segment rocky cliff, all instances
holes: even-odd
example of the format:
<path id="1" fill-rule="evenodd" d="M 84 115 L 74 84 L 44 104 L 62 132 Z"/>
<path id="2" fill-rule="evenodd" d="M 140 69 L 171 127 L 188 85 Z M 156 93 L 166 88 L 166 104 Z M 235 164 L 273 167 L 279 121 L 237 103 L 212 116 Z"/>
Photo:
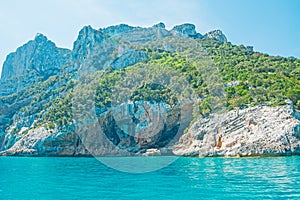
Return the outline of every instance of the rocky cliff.
<path id="1" fill-rule="evenodd" d="M 37 34 L 34 40 L 30 41 L 24 45 L 18 48 L 15 52 L 8 55 L 4 64 L 1 78 L 5 80 L 8 79 L 24 76 L 28 76 L 30 73 L 34 73 L 38 76 L 42 76 L 46 78 L 53 75 L 57 74 L 61 70 L 60 68 L 65 65 L 71 54 L 71 51 L 67 49 L 57 48 L 53 42 L 47 39 L 47 37 L 41 34 Z"/>
<path id="2" fill-rule="evenodd" d="M 124 104 L 117 107 L 112 108 L 101 114 L 98 120 L 90 123 L 77 126 L 70 124 L 64 129 L 49 127 L 38 127 L 30 130 L 24 135 L 8 134 L 3 141 L 3 148 L 2 155 L 48 156 L 88 156 L 92 155 L 96 156 L 113 155 L 123 156 L 134 155 L 143 155 L 149 149 L 157 149 L 158 152 L 162 151 L 165 154 L 171 155 L 171 146 L 178 140 L 178 133 L 186 128 L 188 124 L 188 115 L 185 121 L 181 121 L 181 110 L 178 108 L 171 108 L 167 105 L 163 103 L 146 102 L 142 101 L 134 103 Z"/>
<path id="3" fill-rule="evenodd" d="M 203 35 L 197 32 L 194 24 L 181 24 L 168 31 L 162 22 L 150 27 L 135 27 L 124 24 L 95 30 L 90 26 L 85 26 L 79 33 L 72 50 L 59 48 L 44 36 L 40 34 L 8 56 L 4 64 L 0 86 L 0 155 L 37 156 L 59 156 L 150 155 L 217 156 L 291 155 L 299 154 L 299 121 L 293 116 L 297 116 L 292 107 L 281 104 L 281 106 L 255 106 L 250 104 L 270 102 L 274 96 L 268 94 L 267 99 L 255 90 L 262 87 L 258 81 L 256 89 L 251 81 L 235 80 L 231 73 L 232 69 L 215 67 L 231 59 L 219 56 L 218 52 L 230 55 L 225 48 L 238 48 L 228 43 L 225 35 L 219 29 Z M 239 94 L 246 102 L 238 102 L 238 108 L 233 111 L 225 106 L 238 98 L 234 94 Z M 245 56 L 261 61 L 253 51 L 240 47 Z M 290 73 L 287 77 L 294 81 L 297 74 L 288 70 L 283 75 Z M 223 84 L 222 79 L 229 78 L 237 85 Z M 299 60 L 292 60 L 290 66 L 298 66 Z M 239 70 L 243 65 L 238 62 L 233 62 Z M 283 100 L 287 97 L 278 95 Z M 292 86 L 285 90 L 290 91 Z M 242 93 L 237 89 L 242 88 Z M 246 89 L 251 90 L 248 94 Z"/>
<path id="4" fill-rule="evenodd" d="M 186 134 L 181 137 L 178 145 L 174 146 L 174 152 L 176 155 L 187 156 L 257 156 L 263 155 L 268 156 L 293 155 L 299 155 L 300 151 L 300 131 L 299 127 L 300 121 L 294 117 L 292 108 L 288 106 L 270 107 L 264 106 L 258 106 L 242 110 L 238 109 L 224 114 L 215 114 L 207 118 L 204 118 L 194 123 Z"/>
<path id="5" fill-rule="evenodd" d="M 32 40 L 17 49 L 16 52 L 10 53 L 7 57 L 5 61 L 2 69 L 2 73 L 0 83 L 0 96 L 6 96 L 20 91 L 29 87 L 37 82 L 43 81 L 47 79 L 51 76 L 55 75 L 61 72 L 63 66 L 66 66 L 71 57 L 71 51 L 67 49 L 59 48 L 51 41 L 47 39 L 47 37 L 39 33 L 35 36 L 34 40 Z"/>

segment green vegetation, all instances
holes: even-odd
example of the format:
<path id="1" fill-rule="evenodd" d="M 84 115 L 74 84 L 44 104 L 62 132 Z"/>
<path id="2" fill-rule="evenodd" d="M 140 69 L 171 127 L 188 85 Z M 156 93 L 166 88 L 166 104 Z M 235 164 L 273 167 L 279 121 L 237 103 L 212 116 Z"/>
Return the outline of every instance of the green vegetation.
<path id="1" fill-rule="evenodd" d="M 74 74 L 53 76 L 31 88 L 5 97 L 0 97 L 0 101 L 6 104 L 29 101 L 30 103 L 21 109 L 22 117 L 33 115 L 37 117 L 36 126 L 47 123 L 49 128 L 53 129 L 56 125 L 61 127 L 70 123 L 73 119 L 72 108 L 81 111 L 77 117 L 88 115 L 91 109 L 96 109 L 96 114 L 99 115 L 111 107 L 127 100 L 134 101 L 144 100 L 149 101 L 163 102 L 171 106 L 175 106 L 186 100 L 194 102 L 199 102 L 198 113 L 205 117 L 221 106 L 229 110 L 235 107 L 244 107 L 264 104 L 275 106 L 285 104 L 285 99 L 291 99 L 296 109 L 300 109 L 300 60 L 295 58 L 285 58 L 277 56 L 271 56 L 253 51 L 250 47 L 233 45 L 229 43 L 222 43 L 213 39 L 179 40 L 172 38 L 167 38 L 145 45 L 133 45 L 129 47 L 145 52 L 149 59 L 123 69 L 113 70 L 111 68 L 91 74 L 87 74 L 78 80 L 72 78 Z M 213 91 L 220 89 L 224 90 L 226 95 L 216 95 Z M 212 65 L 216 66 L 215 71 L 209 69 Z M 80 83 L 80 88 L 74 89 L 77 83 Z M 171 47 L 164 47 L 163 44 L 171 44 Z M 76 105 L 72 104 L 76 97 Z M 90 84 L 93 80 L 96 83 Z M 90 105 L 95 106 L 90 109 Z"/>
<path id="2" fill-rule="evenodd" d="M 295 108 L 300 109 L 300 60 L 293 58 L 285 58 L 277 56 L 270 56 L 255 52 L 249 47 L 232 45 L 231 43 L 223 43 L 213 40 L 204 39 L 199 41 L 204 49 L 208 52 L 220 73 L 220 77 L 224 84 L 226 95 L 224 100 L 226 101 L 225 105 L 229 110 L 235 107 L 244 107 L 265 104 L 273 106 L 281 105 L 285 104 L 285 100 L 289 98 L 294 104 Z M 160 67 L 165 75 L 171 74 L 175 71 L 181 74 L 185 77 L 190 86 L 194 91 L 197 97 L 201 99 L 199 106 L 199 113 L 204 116 L 209 114 L 214 108 L 212 99 L 217 98 L 209 93 L 210 84 L 204 81 L 203 74 L 194 60 L 189 60 L 186 55 L 189 52 L 185 51 L 179 53 L 167 51 L 157 48 L 148 48 L 142 49 L 147 52 L 149 59 L 145 64 L 149 68 L 154 64 Z M 171 99 L 175 100 L 174 95 L 166 91 L 166 88 L 160 87 L 150 82 L 142 82 L 134 91 L 127 91 L 131 93 L 131 100 L 150 100 L 163 101 L 169 104 L 174 104 L 176 101 L 171 102 Z M 99 88 L 96 99 L 97 105 L 101 107 L 106 106 L 111 107 L 111 95 L 114 87 L 120 87 L 117 80 L 122 81 L 122 74 L 142 65 L 138 64 L 135 66 L 126 68 L 121 71 L 114 71 L 100 81 Z M 160 76 L 161 71 L 151 70 L 150 73 L 154 76 Z"/>
<path id="3" fill-rule="evenodd" d="M 226 87 L 226 95 L 228 107 L 230 108 L 247 105 L 255 105 L 268 102 L 273 106 L 284 104 L 284 100 L 288 98 L 292 100 L 296 108 L 300 110 L 300 72 L 300 60 L 293 58 L 285 58 L 277 56 L 271 56 L 253 51 L 252 49 L 248 47 L 232 45 L 231 43 L 221 43 L 211 40 L 202 40 L 202 45 L 209 53 L 214 61 L 215 64 L 219 69 Z"/>
<path id="4" fill-rule="evenodd" d="M 110 107 L 122 102 L 122 97 L 127 100 L 136 101 L 142 100 L 151 101 L 164 102 L 172 106 L 178 103 L 181 98 L 189 98 L 192 92 L 187 92 L 187 94 L 178 94 L 174 89 L 178 83 L 184 85 L 185 80 L 188 84 L 196 98 L 200 99 L 198 113 L 205 117 L 217 107 L 211 104 L 216 97 L 210 94 L 210 88 L 214 83 L 208 83 L 204 81 L 203 72 L 199 66 L 203 60 L 199 61 L 192 60 L 187 56 L 190 52 L 190 44 L 186 44 L 185 51 L 177 52 L 166 51 L 159 48 L 158 44 L 151 44 L 146 47 L 140 47 L 140 49 L 146 52 L 149 59 L 133 66 L 118 70 L 108 69 L 102 72 L 86 76 L 86 81 L 80 80 L 82 89 L 79 91 L 75 91 L 73 95 L 82 100 L 76 101 L 81 103 L 91 105 L 93 99 L 89 99 L 90 92 L 96 89 L 89 85 L 89 80 L 93 80 L 98 79 L 94 101 L 94 105 L 101 111 L 95 113 L 100 114 L 105 111 Z M 299 96 L 300 86 L 300 59 L 276 57 L 254 52 L 250 47 L 238 46 L 227 43 L 221 43 L 217 41 L 205 39 L 197 41 L 202 45 L 203 49 L 207 51 L 220 73 L 220 77 L 224 84 L 226 95 L 224 98 L 226 108 L 230 110 L 235 107 L 239 107 L 252 106 L 260 104 L 268 104 L 272 106 L 285 104 L 284 100 L 288 98 L 292 100 L 296 108 L 300 109 L 300 100 Z M 68 123 L 72 120 L 71 101 L 71 93 L 63 97 L 59 97 L 53 102 L 53 106 L 47 110 L 44 119 L 55 123 L 59 125 L 64 125 Z M 83 105 L 76 105 L 78 109 L 87 112 Z M 180 83 L 179 78 L 185 78 Z M 168 77 L 173 77 L 173 80 L 169 80 Z"/>

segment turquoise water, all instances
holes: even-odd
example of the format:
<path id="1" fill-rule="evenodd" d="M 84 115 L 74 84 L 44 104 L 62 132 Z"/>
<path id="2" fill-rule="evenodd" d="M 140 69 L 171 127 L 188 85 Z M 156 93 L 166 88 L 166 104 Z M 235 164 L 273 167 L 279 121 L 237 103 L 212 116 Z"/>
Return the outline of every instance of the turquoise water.
<path id="1" fill-rule="evenodd" d="M 167 167 L 153 172 L 138 174 L 133 174 L 121 172 L 115 170 L 107 167 L 94 158 L 36 158 L 14 157 L 0 157 L 0 199 L 120 199 L 229 199 L 300 199 L 300 157 L 258 158 L 224 159 L 226 158 L 180 158 Z M 151 158 L 149 162 L 156 162 L 156 158 Z M 148 157 L 136 158 L 142 161 Z"/>

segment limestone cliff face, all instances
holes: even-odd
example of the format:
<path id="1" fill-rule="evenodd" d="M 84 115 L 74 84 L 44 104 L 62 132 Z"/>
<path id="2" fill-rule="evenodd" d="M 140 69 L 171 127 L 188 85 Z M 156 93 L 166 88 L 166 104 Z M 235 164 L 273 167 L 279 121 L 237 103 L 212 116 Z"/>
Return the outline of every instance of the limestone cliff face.
<path id="1" fill-rule="evenodd" d="M 102 30 L 105 32 L 113 38 L 125 41 L 134 44 L 145 44 L 145 43 L 154 41 L 158 39 L 164 38 L 170 36 L 172 36 L 172 31 L 169 31 L 165 29 L 165 25 L 162 23 L 160 23 L 148 28 L 136 27 L 131 27 L 117 26 L 114 27 L 115 31 L 113 33 L 110 27 L 106 29 Z"/>
<path id="2" fill-rule="evenodd" d="M 181 35 L 185 37 L 200 38 L 203 36 L 201 34 L 196 32 L 195 27 L 196 29 L 195 25 L 186 23 L 187 24 L 178 25 L 173 27 L 172 32 L 177 33 L 175 34 Z"/>
<path id="3" fill-rule="evenodd" d="M 236 110 L 221 115 L 214 115 L 208 118 L 201 119 L 192 125 L 188 132 L 181 137 L 178 144 L 173 148 L 173 152 L 177 155 L 190 156 L 258 156 L 262 155 L 267 156 L 292 155 L 300 155 L 300 142 L 299 127 L 300 121 L 293 116 L 293 110 L 288 106 L 269 107 L 265 106 L 259 107 L 258 106 L 242 110 Z"/>
<path id="4" fill-rule="evenodd" d="M 118 34 L 125 33 L 133 30 L 140 29 L 140 27 L 133 27 L 126 24 L 119 24 L 121 25 L 111 26 L 110 26 L 106 28 L 98 29 L 105 34 L 110 36 L 114 36 Z"/>
<path id="5" fill-rule="evenodd" d="M 15 138 L 19 138 L 19 134 L 22 128 L 26 128 L 30 129 L 35 121 L 43 120 L 43 113 L 52 106 L 50 101 L 53 101 L 61 95 L 67 93 L 69 88 L 66 88 L 66 84 L 72 82 L 79 71 L 87 71 L 90 73 L 110 67 L 114 69 L 124 68 L 148 58 L 145 53 L 131 49 L 124 45 L 120 45 L 118 41 L 110 39 L 100 31 L 96 30 L 89 26 L 86 26 L 80 31 L 77 39 L 74 43 L 73 51 L 57 48 L 54 43 L 48 40 L 45 36 L 38 34 L 35 39 L 20 47 L 16 52 L 9 55 L 5 63 L 3 73 L 3 77 L 0 82 L 0 98 L 0 143 L 1 145 L 5 137 L 9 137 L 10 133 L 16 134 Z M 1 149 L 6 149 L 9 147 L 4 145 Z"/>
<path id="6" fill-rule="evenodd" d="M 59 48 L 51 41 L 47 39 L 47 37 L 41 34 L 37 34 L 34 40 L 32 40 L 17 49 L 16 52 L 10 53 L 7 57 L 4 63 L 1 77 L 0 82 L 0 97 L 10 95 L 19 92 L 40 82 L 47 80 L 51 76 L 56 75 L 62 71 L 62 67 L 66 67 L 71 58 L 71 51 L 67 49 Z M 1 103 L 0 106 L 1 109 Z"/>
<path id="7" fill-rule="evenodd" d="M 143 102 L 124 104 L 109 110 L 102 114 L 98 121 L 94 124 L 90 124 L 86 126 L 78 126 L 77 129 L 72 124 L 62 131 L 57 128 L 41 127 L 31 130 L 25 135 L 8 135 L 3 142 L 3 150 L 0 155 L 53 156 L 95 156 L 118 155 L 126 156 L 133 155 L 168 155 L 173 154 L 183 156 L 198 156 L 203 157 L 210 156 L 267 156 L 300 155 L 300 121 L 293 117 L 293 110 L 287 106 L 271 107 L 255 107 L 243 110 L 236 110 L 220 115 L 215 115 L 208 118 L 201 119 L 193 123 L 186 134 L 180 134 L 188 125 L 188 119 L 181 121 L 180 108 L 170 108 L 167 104 Z"/>
<path id="8" fill-rule="evenodd" d="M 77 70 L 81 67 L 85 66 L 101 64 L 101 63 L 98 59 L 97 61 L 96 55 L 100 54 L 100 50 L 104 48 L 103 45 L 105 40 L 107 39 L 104 34 L 100 31 L 94 29 L 90 26 L 87 26 L 80 30 L 77 40 L 74 42 L 72 56 L 72 60 L 74 63 L 74 68 Z"/>
<path id="9" fill-rule="evenodd" d="M 223 31 L 218 30 L 214 30 L 214 31 L 209 32 L 204 35 L 203 37 L 206 38 L 213 39 L 217 40 L 221 42 L 227 42 L 227 38 L 226 37 L 222 32 Z"/>
<path id="10" fill-rule="evenodd" d="M 223 115 L 216 115 L 198 120 L 192 124 L 186 134 L 182 135 L 192 118 L 192 107 L 181 108 L 177 105 L 170 106 L 166 102 L 156 101 L 141 101 L 129 102 L 105 108 L 98 116 L 97 120 L 92 123 L 80 124 L 73 119 L 63 123 L 59 123 L 52 118 L 56 113 L 52 113 L 50 117 L 46 114 L 58 105 L 58 114 L 63 106 L 71 101 L 62 101 L 71 96 L 74 82 L 79 81 L 80 73 L 92 74 L 102 70 L 112 71 L 121 69 L 141 63 L 146 62 L 150 59 L 144 48 L 158 39 L 183 39 L 187 41 L 206 39 L 212 39 L 222 43 L 228 41 L 222 31 L 213 31 L 203 35 L 197 32 L 193 24 L 185 24 L 176 26 L 171 30 L 167 30 L 163 22 L 147 28 L 130 26 L 123 24 L 97 30 L 89 26 L 84 27 L 79 33 L 73 47 L 72 51 L 56 47 L 54 43 L 48 40 L 45 36 L 38 34 L 35 39 L 24 45 L 8 56 L 3 67 L 2 78 L 0 82 L 0 155 L 53 156 L 128 155 L 168 155 L 172 153 L 185 156 L 220 156 L 281 155 L 300 154 L 299 120 L 293 117 L 291 108 L 284 106 L 274 108 L 268 107 L 256 107 L 243 110 L 229 112 Z M 164 50 L 160 48 L 159 44 L 157 48 L 161 51 L 172 51 L 169 46 Z M 183 113 L 182 109 L 189 109 Z M 187 113 L 187 117 L 181 114 Z"/>
<path id="11" fill-rule="evenodd" d="M 53 42 L 47 39 L 47 37 L 41 34 L 37 34 L 35 38 L 17 49 L 16 52 L 9 54 L 3 66 L 2 77 L 0 81 L 0 111 L 0 146 L 2 146 L 6 134 L 8 133 L 16 127 L 20 130 L 21 128 L 30 127 L 35 119 L 36 118 L 34 108 L 30 108 L 32 113 L 28 116 L 19 111 L 25 108 L 32 103 L 32 100 L 38 95 L 42 95 L 42 93 L 48 93 L 41 101 L 35 104 L 36 106 L 44 104 L 48 101 L 49 94 L 63 83 L 58 80 L 52 82 L 47 79 L 62 73 L 62 68 L 69 64 L 71 57 L 71 51 L 67 49 L 58 48 Z M 17 140 L 19 136 L 12 137 Z M 44 81 L 48 81 L 50 84 L 44 83 Z M 36 94 L 32 93 L 36 90 Z M 12 139 L 12 143 L 16 140 Z M 20 119 L 21 115 L 24 118 Z M 40 87 L 45 84 L 45 86 Z"/>
<path id="12" fill-rule="evenodd" d="M 34 129 L 30 130 L 26 135 L 20 136 L 17 138 L 13 138 L 16 136 L 11 134 L 7 136 L 3 142 L 5 147 L 2 147 L 7 149 L 1 152 L 0 151 L 0 155 L 15 156 L 77 156 L 86 156 L 90 155 L 89 153 L 81 143 L 79 138 L 77 134 L 74 134 L 74 127 L 70 126 L 65 131 L 61 131 L 56 128 L 54 129 L 50 129 L 47 127 L 41 127 Z M 7 147 L 7 145 L 11 146 L 8 148 Z"/>
<path id="13" fill-rule="evenodd" d="M 188 126 L 187 119 L 182 120 L 181 109 L 176 107 L 172 108 L 168 105 L 164 103 L 160 103 L 141 101 L 133 103 L 123 104 L 108 110 L 102 114 L 96 122 L 85 125 L 79 125 L 69 124 L 63 130 L 58 127 L 54 128 L 44 127 L 39 127 L 31 130 L 25 135 L 20 135 L 10 134 L 4 139 L 2 152 L 0 155 L 16 155 L 39 156 L 44 155 L 51 156 L 55 155 L 60 156 L 87 156 L 94 155 L 98 156 L 109 155 L 141 155 L 149 149 L 155 148 L 162 151 L 166 154 L 171 152 L 170 147 L 178 138 L 177 134 Z"/>
<path id="14" fill-rule="evenodd" d="M 127 44 L 123 44 L 117 39 L 111 38 L 112 36 L 120 34 L 130 35 L 132 34 L 127 32 L 131 30 L 129 26 L 120 25 L 118 26 L 109 27 L 107 28 L 98 30 L 94 29 L 90 26 L 86 26 L 80 31 L 77 39 L 74 43 L 72 58 L 73 65 L 72 67 L 73 71 L 79 70 L 86 71 L 94 72 L 98 70 L 102 70 L 111 67 L 114 69 L 118 69 L 127 67 L 134 64 L 146 59 L 147 57 L 144 52 L 140 52 L 130 48 Z M 124 39 L 125 35 L 120 39 Z"/>
<path id="15" fill-rule="evenodd" d="M 34 40 L 30 41 L 21 47 L 16 50 L 16 52 L 9 54 L 4 62 L 2 74 L 2 79 L 9 79 L 22 76 L 25 76 L 31 73 L 34 73 L 38 76 L 48 77 L 55 74 L 59 72 L 61 67 L 65 65 L 70 56 L 71 51 L 67 49 L 57 48 L 55 44 L 51 41 L 47 39 L 47 37 L 41 34 L 37 34 Z"/>

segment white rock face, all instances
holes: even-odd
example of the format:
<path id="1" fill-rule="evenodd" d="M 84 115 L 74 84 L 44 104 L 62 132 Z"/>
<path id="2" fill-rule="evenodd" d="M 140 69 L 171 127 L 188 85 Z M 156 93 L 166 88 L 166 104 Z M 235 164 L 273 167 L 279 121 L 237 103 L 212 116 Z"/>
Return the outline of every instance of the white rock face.
<path id="1" fill-rule="evenodd" d="M 147 149 L 147 151 L 141 155 L 145 156 L 160 156 L 161 154 L 160 150 L 156 149 Z"/>
<path id="2" fill-rule="evenodd" d="M 84 27 L 80 32 L 72 50 L 57 48 L 55 44 L 39 33 L 34 40 L 30 41 L 9 55 L 3 66 L 2 79 L 0 79 L 0 95 L 6 98 L 0 98 L 0 151 L 5 155 L 35 155 L 76 156 L 89 155 L 78 136 L 72 128 L 73 123 L 64 131 L 62 126 L 51 130 L 43 127 L 34 128 L 34 121 L 43 121 L 45 112 L 40 111 L 50 109 L 55 103 L 58 97 L 65 97 L 71 88 L 65 86 L 77 78 L 80 70 L 92 73 L 96 71 L 105 69 L 114 70 L 124 68 L 149 59 L 144 50 L 134 47 L 164 38 L 176 36 L 185 38 L 208 38 L 224 42 L 228 41 L 225 36 L 219 29 L 208 33 L 203 36 L 197 32 L 193 24 L 184 24 L 176 26 L 171 30 L 166 30 L 163 22 L 148 28 L 134 27 L 123 24 L 98 30 L 88 26 Z M 300 122 L 292 116 L 292 109 L 286 106 L 272 108 L 268 107 L 256 107 L 243 110 L 232 111 L 223 115 L 214 115 L 209 118 L 202 119 L 192 125 L 187 134 L 183 135 L 177 145 L 173 148 L 173 152 L 178 155 L 191 156 L 227 156 L 284 155 L 299 154 Z M 94 155 L 116 155 L 123 149 L 125 153 L 139 155 L 168 155 L 174 141 L 178 141 L 178 138 L 193 116 L 182 116 L 179 108 L 175 107 L 171 109 L 168 105 L 161 103 L 152 103 L 140 101 L 109 109 L 105 108 L 105 113 L 100 117 L 99 122 L 104 129 L 102 134 L 96 132 L 86 137 L 85 145 L 94 151 Z M 153 46 L 159 50 L 174 51 L 176 45 L 166 45 L 162 42 Z M 227 84 L 233 86 L 239 84 L 236 80 Z M 47 128 L 47 123 L 53 122 L 49 121 L 44 124 Z M 94 137 L 98 139 L 95 143 Z"/>
<path id="3" fill-rule="evenodd" d="M 38 154 L 37 149 L 41 146 L 45 139 L 51 136 L 51 132 L 47 130 L 43 127 L 30 131 L 29 132 L 25 137 L 19 138 L 19 139 L 6 153 L 6 155 L 14 154 L 31 155 L 36 155 Z M 9 138 L 6 139 L 9 141 Z"/>
<path id="4" fill-rule="evenodd" d="M 222 114 L 214 115 L 209 118 L 202 119 L 193 124 L 189 131 L 181 137 L 179 143 L 173 148 L 173 152 L 177 155 L 188 156 L 253 156 L 262 155 L 266 156 L 287 155 L 300 154 L 300 140 L 299 127 L 300 121 L 293 117 L 292 113 L 293 113 L 292 109 L 288 106 L 269 107 L 265 106 L 261 107 L 257 106 L 243 110 L 237 110 Z"/>
<path id="5" fill-rule="evenodd" d="M 30 130 L 26 135 L 20 136 L 17 139 L 8 137 L 5 139 L 9 142 L 14 139 L 14 143 L 13 146 L 4 151 L 0 152 L 0 155 L 12 156 L 63 156 L 82 155 L 86 155 L 90 154 L 85 149 L 83 145 L 79 141 L 79 137 L 75 134 L 71 133 L 71 130 L 67 130 L 63 132 L 56 129 L 49 129 L 44 127 L 40 127 L 35 129 Z"/>
<path id="6" fill-rule="evenodd" d="M 171 151 L 165 148 L 170 146 L 175 138 L 180 127 L 180 108 L 170 108 L 167 104 L 143 101 L 138 101 L 134 103 L 123 104 L 115 107 L 101 114 L 98 120 L 94 123 L 76 127 L 76 131 L 73 123 L 62 130 L 58 127 L 51 129 L 47 126 L 35 128 L 28 131 L 28 133 L 20 132 L 16 134 L 7 134 L 3 142 L 2 149 L 0 149 L 0 155 L 17 156 L 88 156 L 93 155 L 97 156 L 112 155 L 154 155 L 169 154 Z M 165 149 L 161 153 L 160 149 Z"/>
<path id="7" fill-rule="evenodd" d="M 227 42 L 227 38 L 226 37 L 222 32 L 223 31 L 218 30 L 214 30 L 214 31 L 209 32 L 204 35 L 204 38 L 208 38 L 217 40 L 221 42 Z"/>

